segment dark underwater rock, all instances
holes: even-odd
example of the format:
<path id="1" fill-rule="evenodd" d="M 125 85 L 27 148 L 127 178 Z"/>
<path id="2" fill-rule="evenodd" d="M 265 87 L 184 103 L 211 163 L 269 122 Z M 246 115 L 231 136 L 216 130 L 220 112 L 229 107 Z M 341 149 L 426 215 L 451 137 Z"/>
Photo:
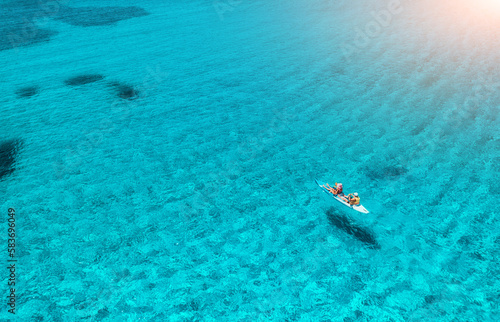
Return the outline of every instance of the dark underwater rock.
<path id="1" fill-rule="evenodd" d="M 126 99 L 133 99 L 137 97 L 139 93 L 134 87 L 129 85 L 117 82 L 113 82 L 110 84 L 116 91 L 116 93 L 119 98 Z"/>
<path id="2" fill-rule="evenodd" d="M 112 25 L 122 20 L 149 15 L 149 13 L 144 9 L 136 6 L 124 7 L 75 7 L 61 6 L 59 13 L 56 18 L 70 25 L 86 27 L 93 26 Z"/>
<path id="3" fill-rule="evenodd" d="M 69 86 L 76 86 L 83 85 L 99 81 L 100 80 L 104 79 L 104 76 L 103 76 L 99 74 L 88 74 L 84 75 L 79 75 L 74 77 L 68 78 L 70 79 L 65 80 L 65 84 Z"/>
<path id="4" fill-rule="evenodd" d="M 7 176 L 12 173 L 15 169 L 15 165 L 16 159 L 19 149 L 21 145 L 21 140 L 11 139 L 13 140 L 4 141 L 0 143 L 0 180 L 3 180 Z"/>
<path id="5" fill-rule="evenodd" d="M 39 87 L 37 86 L 26 86 L 28 87 L 23 87 L 17 90 L 16 93 L 19 99 L 20 98 L 28 98 L 33 96 L 39 93 Z"/>

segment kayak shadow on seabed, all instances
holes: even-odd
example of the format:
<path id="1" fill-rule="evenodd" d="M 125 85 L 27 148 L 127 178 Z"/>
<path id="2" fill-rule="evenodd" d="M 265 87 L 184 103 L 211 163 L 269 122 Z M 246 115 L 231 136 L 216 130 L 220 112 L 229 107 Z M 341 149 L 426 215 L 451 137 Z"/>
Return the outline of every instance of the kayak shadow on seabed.
<path id="1" fill-rule="evenodd" d="M 373 233 L 367 229 L 359 226 L 349 218 L 347 216 L 337 213 L 333 207 L 326 211 L 327 217 L 331 224 L 340 229 L 351 235 L 368 246 L 368 248 L 373 249 L 380 249 L 380 245 L 377 241 Z"/>

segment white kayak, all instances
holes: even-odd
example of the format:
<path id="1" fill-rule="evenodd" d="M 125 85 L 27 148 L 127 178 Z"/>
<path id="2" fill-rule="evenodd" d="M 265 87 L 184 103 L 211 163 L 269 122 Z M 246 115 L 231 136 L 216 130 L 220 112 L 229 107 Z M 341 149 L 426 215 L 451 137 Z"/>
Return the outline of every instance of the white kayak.
<path id="1" fill-rule="evenodd" d="M 362 213 L 368 214 L 370 212 L 360 204 L 358 205 L 351 205 L 345 200 L 339 196 L 334 194 L 324 187 L 327 184 L 315 179 L 316 182 L 324 192 L 330 195 L 336 200 L 346 206 L 352 209 Z"/>

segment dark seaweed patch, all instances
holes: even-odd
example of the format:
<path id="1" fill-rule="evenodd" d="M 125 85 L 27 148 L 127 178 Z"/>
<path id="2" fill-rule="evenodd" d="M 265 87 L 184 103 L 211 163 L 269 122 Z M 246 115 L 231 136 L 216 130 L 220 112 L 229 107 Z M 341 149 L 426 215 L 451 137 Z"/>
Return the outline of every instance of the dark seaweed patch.
<path id="1" fill-rule="evenodd" d="M 351 235 L 368 246 L 368 248 L 375 249 L 380 249 L 380 246 L 372 233 L 368 229 L 358 226 L 348 218 L 344 215 L 336 214 L 332 207 L 332 209 L 327 210 L 326 214 L 331 224 L 340 229 Z"/>
<path id="2" fill-rule="evenodd" d="M 0 51 L 15 48 L 21 46 L 26 46 L 48 41 L 54 35 L 58 32 L 37 27 L 37 21 L 42 21 L 50 18 L 57 19 L 69 24 L 84 27 L 91 26 L 110 25 L 122 20 L 148 15 L 149 13 L 142 8 L 133 6 L 127 7 L 86 7 L 74 8 L 61 5 L 57 1 L 23 0 L 19 0 L 0 5 Z"/>
<path id="3" fill-rule="evenodd" d="M 354 275 L 353 277 L 352 275 L 349 285 L 350 289 L 356 292 L 360 292 L 361 291 L 366 287 L 366 283 L 363 282 L 361 277 L 358 275 Z"/>
<path id="4" fill-rule="evenodd" d="M 110 84 L 116 91 L 117 96 L 123 99 L 133 99 L 137 97 L 139 93 L 134 87 L 126 84 L 124 84 L 117 82 L 113 82 Z"/>
<path id="5" fill-rule="evenodd" d="M 12 173 L 15 169 L 15 164 L 16 158 L 21 142 L 18 140 L 11 140 L 5 141 L 0 144 L 0 180 L 3 180 L 5 176 L 7 176 Z"/>
<path id="6" fill-rule="evenodd" d="M 74 7 L 62 6 L 60 9 L 56 19 L 60 20 L 70 25 L 87 27 L 91 26 L 112 25 L 122 20 L 149 15 L 147 11 L 142 8 L 133 6 L 127 7 L 80 7 L 76 8 Z"/>
<path id="7" fill-rule="evenodd" d="M 105 77 L 99 74 L 88 74 L 86 75 L 81 75 L 70 78 L 66 80 L 65 79 L 65 84 L 69 86 L 76 86 L 83 85 L 91 83 L 96 82 L 103 79 Z"/>
<path id="8" fill-rule="evenodd" d="M 382 168 L 382 172 L 383 176 L 388 177 L 395 177 L 403 175 L 407 173 L 408 171 L 407 169 L 402 166 L 390 166 Z"/>
<path id="9" fill-rule="evenodd" d="M 365 174 L 370 178 L 373 179 L 377 180 L 382 179 L 393 179 L 397 177 L 401 176 L 407 173 L 409 171 L 405 167 L 398 165 L 395 166 L 391 165 L 389 166 L 382 167 L 377 167 L 373 168 L 371 167 L 366 167 L 363 169 Z"/>
<path id="10" fill-rule="evenodd" d="M 39 93 L 39 87 L 37 86 L 26 86 L 28 87 L 23 87 L 17 90 L 16 93 L 19 98 L 28 98 L 33 96 Z"/>
<path id="11" fill-rule="evenodd" d="M 18 28 L 15 26 L 9 26 L 6 28 L 0 28 L 0 51 L 4 50 L 13 49 L 17 47 L 27 46 L 32 45 L 43 42 L 49 41 L 51 37 L 57 33 L 57 32 L 45 29 L 34 29 L 30 33 L 26 33 L 22 27 Z"/>
<path id="12" fill-rule="evenodd" d="M 48 41 L 54 35 L 58 33 L 55 31 L 39 28 L 34 20 L 52 16 L 55 9 L 45 6 L 43 7 L 40 5 L 41 1 L 33 0 L 19 0 L 0 5 L 0 51 L 15 48 L 21 46 L 26 46 Z"/>
<path id="13" fill-rule="evenodd" d="M 435 301 L 439 299 L 439 296 L 435 295 L 426 295 L 425 297 L 425 301 L 427 304 L 431 304 L 435 302 Z"/>

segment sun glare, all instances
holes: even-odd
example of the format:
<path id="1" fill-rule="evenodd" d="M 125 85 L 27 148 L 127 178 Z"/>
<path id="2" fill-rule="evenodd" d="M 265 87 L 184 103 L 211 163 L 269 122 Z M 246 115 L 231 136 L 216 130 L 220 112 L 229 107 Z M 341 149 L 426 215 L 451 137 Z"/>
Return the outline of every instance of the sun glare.
<path id="1" fill-rule="evenodd" d="M 446 2 L 453 13 L 449 13 L 454 15 L 455 21 L 465 21 L 479 28 L 487 28 L 491 30 L 491 28 L 495 29 L 500 26 L 500 0 L 454 0 Z"/>
<path id="2" fill-rule="evenodd" d="M 500 18 L 500 0 L 460 0 L 464 5 L 474 11 L 478 14 L 483 14 L 486 16 Z"/>
<path id="3" fill-rule="evenodd" d="M 500 0 L 476 0 L 479 4 L 483 6 L 487 9 L 497 10 L 497 14 L 500 10 Z"/>

